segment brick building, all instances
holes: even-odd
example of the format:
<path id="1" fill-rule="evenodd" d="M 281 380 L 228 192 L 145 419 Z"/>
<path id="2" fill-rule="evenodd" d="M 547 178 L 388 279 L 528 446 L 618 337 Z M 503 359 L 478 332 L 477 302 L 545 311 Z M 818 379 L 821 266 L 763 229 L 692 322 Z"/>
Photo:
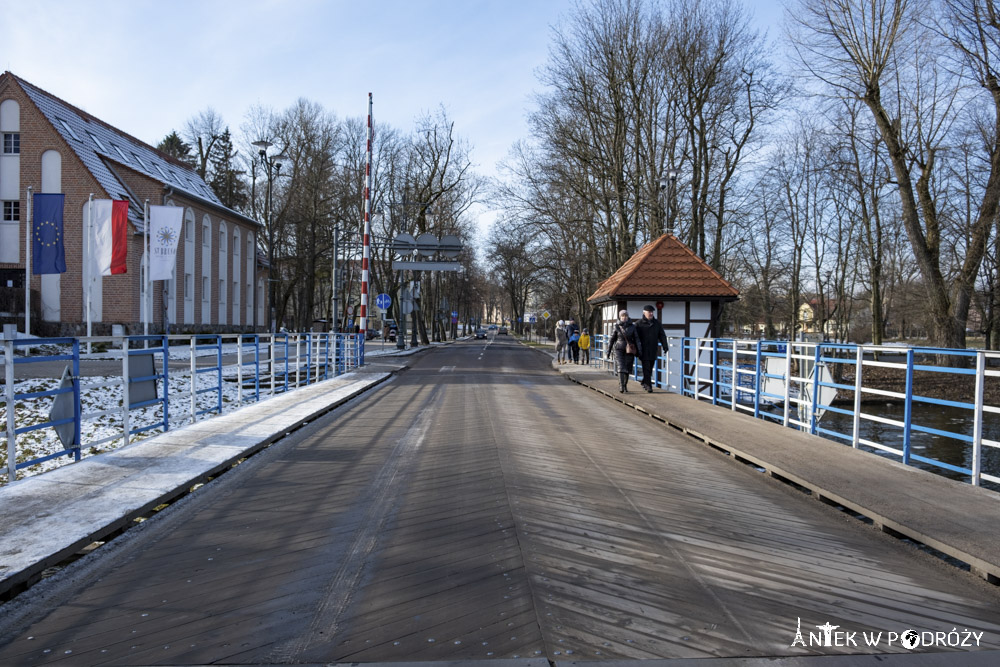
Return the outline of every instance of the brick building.
<path id="1" fill-rule="evenodd" d="M 64 193 L 65 274 L 30 275 L 33 302 L 41 304 L 41 323 L 32 316 L 32 333 L 44 335 L 79 335 L 85 333 L 86 323 L 83 259 L 89 198 L 129 200 L 129 235 L 126 274 L 92 278 L 91 315 L 94 335 L 109 335 L 112 324 L 124 324 L 129 333 L 143 332 L 142 302 L 145 297 L 143 226 L 144 203 L 184 207 L 184 221 L 173 280 L 153 282 L 151 333 L 163 331 L 164 314 L 172 332 L 265 330 L 266 326 L 266 270 L 255 246 L 260 227 L 256 221 L 224 206 L 195 170 L 8 72 L 0 73 L 0 133 L 3 143 L 0 159 L 0 201 L 4 207 L 0 227 L 0 289 L 6 289 L 9 303 L 13 288 L 23 291 L 28 187 L 39 193 Z"/>

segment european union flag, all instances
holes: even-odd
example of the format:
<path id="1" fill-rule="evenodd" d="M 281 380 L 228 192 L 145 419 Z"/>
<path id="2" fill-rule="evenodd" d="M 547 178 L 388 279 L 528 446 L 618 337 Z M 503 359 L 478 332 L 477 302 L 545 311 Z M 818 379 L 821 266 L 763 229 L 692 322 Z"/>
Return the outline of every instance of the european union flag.
<path id="1" fill-rule="evenodd" d="M 66 272 L 63 227 L 64 194 L 48 194 L 34 193 L 33 198 L 32 265 L 32 273 L 41 274 L 62 273 Z"/>

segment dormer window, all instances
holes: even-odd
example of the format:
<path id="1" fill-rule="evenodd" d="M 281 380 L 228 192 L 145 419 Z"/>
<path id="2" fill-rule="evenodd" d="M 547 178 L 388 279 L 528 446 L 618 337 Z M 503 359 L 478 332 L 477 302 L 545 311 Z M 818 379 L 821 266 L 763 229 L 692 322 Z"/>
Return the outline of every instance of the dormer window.
<path id="1" fill-rule="evenodd" d="M 59 122 L 71 137 L 76 140 L 80 142 L 80 139 L 72 128 L 68 123 L 68 122 L 58 117 Z"/>
<path id="2" fill-rule="evenodd" d="M 105 147 L 95 134 L 91 132 L 88 132 L 89 136 L 97 147 L 103 152 L 107 152 L 107 149 Z"/>

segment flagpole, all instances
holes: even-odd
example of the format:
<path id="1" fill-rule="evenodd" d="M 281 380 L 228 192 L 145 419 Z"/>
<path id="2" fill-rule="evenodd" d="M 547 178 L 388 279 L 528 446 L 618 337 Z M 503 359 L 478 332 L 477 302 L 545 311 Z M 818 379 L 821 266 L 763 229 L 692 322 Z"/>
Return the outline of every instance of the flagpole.
<path id="1" fill-rule="evenodd" d="M 85 257 L 83 264 L 84 268 L 86 291 L 86 296 L 85 300 L 86 306 L 87 340 L 87 352 L 89 355 L 92 351 L 91 337 L 92 333 L 91 292 L 93 279 L 91 261 L 92 249 L 91 245 L 92 239 L 93 199 L 93 193 L 90 193 L 88 203 L 88 221 L 86 226 Z"/>
<path id="2" fill-rule="evenodd" d="M 28 211 L 25 244 L 26 251 L 25 262 L 25 336 L 30 338 L 30 287 L 31 265 L 31 235 L 33 223 L 33 188 L 29 186 L 27 189 L 27 207 Z"/>
<path id="3" fill-rule="evenodd" d="M 144 276 L 145 286 L 143 304 L 142 304 L 144 324 L 144 336 L 149 336 L 149 323 L 151 312 L 151 301 L 152 297 L 151 292 L 152 285 L 149 276 L 149 199 L 146 199 L 144 205 L 144 234 L 143 238 Z"/>

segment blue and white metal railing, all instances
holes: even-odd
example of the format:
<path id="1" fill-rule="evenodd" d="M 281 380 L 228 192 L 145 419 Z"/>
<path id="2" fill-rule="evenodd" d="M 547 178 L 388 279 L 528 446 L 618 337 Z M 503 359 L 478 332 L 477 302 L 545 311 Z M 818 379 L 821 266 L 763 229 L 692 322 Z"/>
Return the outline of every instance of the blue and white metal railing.
<path id="1" fill-rule="evenodd" d="M 39 463 L 63 456 L 71 456 L 78 462 L 81 456 L 79 363 L 80 351 L 79 339 L 59 338 L 48 341 L 56 345 L 72 345 L 72 353 L 51 355 L 43 360 L 54 361 L 72 361 L 71 387 L 39 391 L 16 392 L 14 387 L 15 365 L 34 363 L 41 359 L 29 357 L 16 358 L 15 351 L 17 347 L 33 345 L 32 339 L 12 340 L 4 341 L 5 377 L 4 405 L 7 419 L 6 442 L 6 465 L 8 477 L 12 479 L 16 477 L 16 470 L 32 465 L 32 462 L 17 462 L 16 444 L 18 435 L 46 428 L 53 428 L 70 423 L 74 423 L 74 437 L 70 447 L 38 458 L 35 462 Z M 73 394 L 73 417 L 44 421 L 18 427 L 16 420 L 16 407 L 18 401 L 32 401 L 71 393 Z"/>
<path id="2" fill-rule="evenodd" d="M 92 337 L 86 342 L 111 344 L 113 356 L 121 358 L 121 377 L 80 378 L 80 362 L 89 363 L 93 355 L 80 355 L 81 338 L 3 340 L 4 386 L 0 396 L 7 424 L 2 451 L 7 459 L 5 467 L 8 480 L 15 478 L 18 470 L 65 455 L 79 461 L 82 449 L 97 447 L 116 440 L 127 445 L 135 434 L 165 430 L 223 412 L 227 405 L 238 407 L 299 387 L 325 380 L 363 365 L 357 334 L 281 334 L 162 336 Z M 59 361 L 71 362 L 71 386 L 64 389 L 52 388 L 53 379 L 29 380 L 46 388 L 41 391 L 17 391 L 15 365 Z M 22 453 L 18 446 L 26 433 L 74 423 L 73 447 L 50 452 L 41 457 Z M 73 393 L 73 417 L 55 420 L 40 420 L 38 410 L 17 409 L 21 402 L 51 401 L 55 396 Z M 169 369 L 171 352 L 183 351 L 188 358 L 189 377 L 171 376 Z M 140 354 L 151 358 L 142 364 L 154 369 L 140 378 L 130 371 Z M 103 409 L 83 412 L 82 390 L 97 397 L 90 401 Z M 145 393 L 156 397 L 133 401 L 138 383 L 154 383 L 153 389 L 146 385 Z M 223 397 L 226 378 L 236 380 L 236 399 Z M 120 388 L 121 404 L 113 408 L 117 398 L 108 393 Z M 235 364 L 224 364 L 224 354 L 235 355 Z M 53 346 L 66 348 L 53 353 L 47 351 Z M 187 409 L 178 409 L 179 401 L 185 401 Z M 28 350 L 28 355 L 14 354 L 20 349 Z M 211 365 L 198 362 L 213 357 Z M 232 350 L 223 350 L 233 340 Z M 291 348 L 295 349 L 295 360 L 291 359 Z M 80 424 L 89 424 L 85 433 Z M 28 424 L 23 417 L 33 415 Z M 51 442 L 51 432 L 44 436 Z M 291 378 L 293 362 L 295 379 Z"/>
<path id="3" fill-rule="evenodd" d="M 985 405 L 986 382 L 997 382 L 1000 372 L 989 364 L 1000 365 L 1000 353 L 995 351 L 825 343 L 672 337 L 667 352 L 658 359 L 655 386 L 698 400 L 703 400 L 810 433 L 895 456 L 906 464 L 919 464 L 963 476 L 976 486 L 985 481 L 1000 485 L 1000 406 Z M 921 395 L 914 386 L 917 373 L 927 376 L 966 377 L 971 398 L 939 398 Z M 936 438 L 959 444 L 967 450 L 964 464 L 945 461 L 923 454 L 915 445 L 915 439 Z M 937 428 L 920 422 L 933 407 L 958 410 L 971 428 Z M 894 373 L 902 391 L 876 386 L 866 381 L 865 369 Z M 615 370 L 606 357 L 607 335 L 593 335 L 595 354 L 592 364 L 604 369 Z M 883 407 L 887 401 L 903 406 L 901 419 L 863 407 L 874 402 Z M 847 427 L 833 426 L 820 419 L 825 411 L 848 419 Z M 879 438 L 864 436 L 865 428 L 873 425 L 885 431 Z M 853 383 L 834 380 L 847 373 L 836 371 L 838 366 L 854 374 Z M 930 363 L 927 359 L 951 359 L 950 363 Z M 819 369 L 835 369 L 827 379 Z M 833 393 L 840 398 L 824 399 L 824 394 Z M 992 460 L 992 469 L 983 465 Z"/>

